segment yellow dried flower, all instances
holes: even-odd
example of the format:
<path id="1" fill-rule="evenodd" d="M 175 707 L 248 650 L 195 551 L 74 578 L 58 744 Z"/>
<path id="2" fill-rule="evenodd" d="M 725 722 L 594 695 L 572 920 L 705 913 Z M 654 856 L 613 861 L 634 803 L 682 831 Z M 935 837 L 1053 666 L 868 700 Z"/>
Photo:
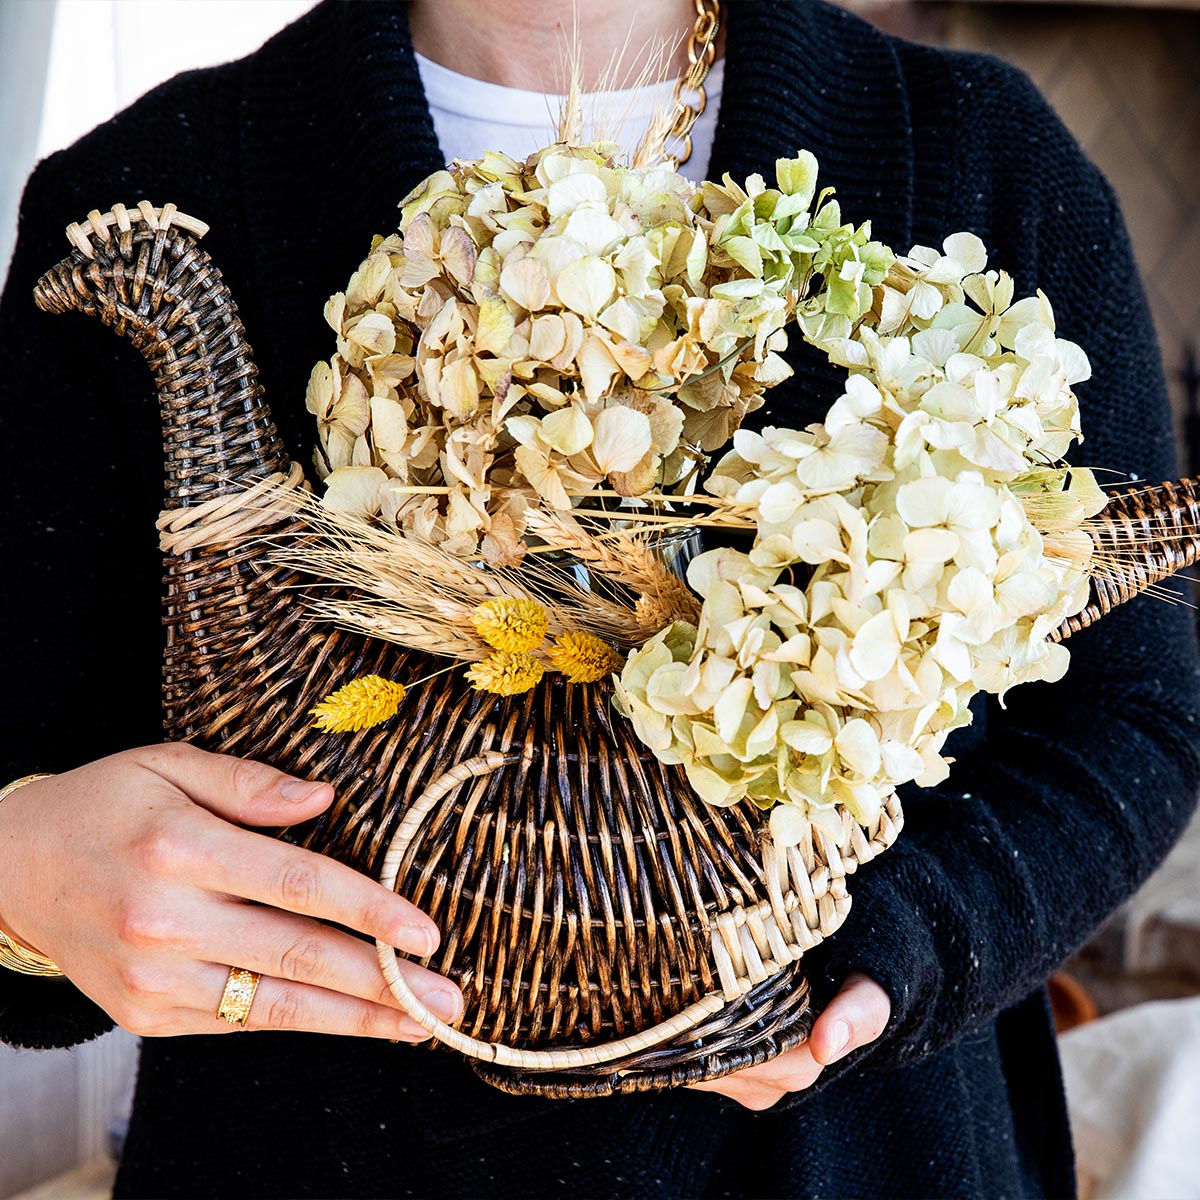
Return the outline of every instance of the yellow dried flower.
<path id="1" fill-rule="evenodd" d="M 378 725 L 394 716 L 406 692 L 405 686 L 377 675 L 370 674 L 356 678 L 328 695 L 309 712 L 316 718 L 312 726 L 326 732 L 354 732 Z"/>
<path id="2" fill-rule="evenodd" d="M 539 646 L 545 637 L 548 626 L 548 614 L 545 608 L 533 600 L 518 598 L 502 598 L 481 603 L 474 611 L 473 619 L 477 632 L 490 645 L 499 651 L 517 655 L 525 654 Z"/>
<path id="3" fill-rule="evenodd" d="M 468 668 L 466 675 L 474 688 L 505 696 L 518 694 L 530 690 L 541 680 L 545 669 L 543 663 L 528 653 L 513 653 L 500 651 Z"/>
<path id="4" fill-rule="evenodd" d="M 565 675 L 571 683 L 590 683 L 599 681 L 620 669 L 624 660 L 615 650 L 600 638 L 585 632 L 568 632 L 557 638 L 547 652 L 553 667 Z"/>

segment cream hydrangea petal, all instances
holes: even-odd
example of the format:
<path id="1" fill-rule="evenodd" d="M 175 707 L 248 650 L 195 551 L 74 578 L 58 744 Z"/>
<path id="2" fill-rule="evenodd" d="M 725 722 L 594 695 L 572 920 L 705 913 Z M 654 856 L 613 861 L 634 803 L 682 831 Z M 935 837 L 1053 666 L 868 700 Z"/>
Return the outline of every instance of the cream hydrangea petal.
<path id="1" fill-rule="evenodd" d="M 606 254 L 624 239 L 624 229 L 604 208 L 588 206 L 578 208 L 569 215 L 562 230 L 563 235 L 579 243 L 588 255 L 601 256 Z M 561 275 L 558 282 L 561 287 Z"/>
<path id="2" fill-rule="evenodd" d="M 911 781 L 924 770 L 924 763 L 919 752 L 912 746 L 893 739 L 882 741 L 881 748 L 882 768 L 891 782 L 896 785 Z"/>
<path id="3" fill-rule="evenodd" d="M 752 683 L 749 678 L 741 677 L 734 680 L 725 690 L 713 708 L 713 716 L 718 736 L 727 744 L 733 740 L 746 714 L 747 707 L 752 699 Z"/>
<path id="4" fill-rule="evenodd" d="M 528 255 L 542 265 L 552 286 L 566 267 L 584 257 L 586 252 L 580 244 L 572 239 L 561 236 L 551 235 L 538 238 Z"/>
<path id="5" fill-rule="evenodd" d="M 550 217 L 556 219 L 572 212 L 583 205 L 603 204 L 606 200 L 606 191 L 604 183 L 597 175 L 582 173 L 573 173 L 556 180 L 549 185 L 546 192 L 546 204 Z"/>
<path id="6" fill-rule="evenodd" d="M 855 670 L 864 680 L 871 681 L 881 679 L 893 669 L 900 651 L 901 643 L 892 612 L 883 611 L 868 619 L 854 635 L 850 656 L 851 663 Z"/>
<path id="7" fill-rule="evenodd" d="M 776 805 L 772 808 L 769 820 L 772 839 L 779 845 L 786 848 L 797 845 L 805 839 L 811 828 L 811 824 L 805 812 L 795 804 L 786 803 Z"/>
<path id="8" fill-rule="evenodd" d="M 589 332 L 583 339 L 577 358 L 579 372 L 585 395 L 590 400 L 600 400 L 607 393 L 614 378 L 620 370 L 609 345 L 600 336 Z"/>
<path id="9" fill-rule="evenodd" d="M 962 613 L 971 613 L 980 607 L 992 604 L 994 600 L 994 591 L 991 581 L 979 570 L 973 567 L 958 571 L 950 581 L 947 593 L 950 603 Z"/>
<path id="10" fill-rule="evenodd" d="M 738 802 L 745 794 L 739 778 L 730 779 L 698 760 L 688 760 L 684 764 L 689 783 L 704 801 L 716 807 L 728 807 Z"/>
<path id="11" fill-rule="evenodd" d="M 1072 386 L 1090 379 L 1092 374 L 1091 365 L 1085 352 L 1075 343 L 1062 339 L 1058 339 L 1056 345 L 1059 359 L 1066 374 L 1066 382 Z"/>
<path id="12" fill-rule="evenodd" d="M 594 438 L 592 422 L 580 406 L 572 404 L 547 415 L 541 422 L 541 435 L 550 447 L 567 456 L 578 454 L 588 447 Z"/>
<path id="13" fill-rule="evenodd" d="M 446 364 L 442 373 L 439 389 L 439 398 L 444 409 L 455 418 L 464 419 L 471 416 L 478 407 L 480 395 L 480 381 L 471 358 L 464 357 Z"/>
<path id="14" fill-rule="evenodd" d="M 393 322 L 385 313 L 369 312 L 354 322 L 347 330 L 346 335 L 348 340 L 358 345 L 369 354 L 389 354 L 394 350 L 396 343 L 396 331 Z"/>
<path id="15" fill-rule="evenodd" d="M 844 787 L 844 801 L 855 821 L 864 826 L 871 826 L 878 820 L 882 807 L 882 799 L 879 789 L 868 783 L 854 783 Z"/>
<path id="16" fill-rule="evenodd" d="M 399 402 L 386 397 L 373 397 L 370 401 L 370 425 L 374 444 L 379 450 L 397 452 L 403 449 L 408 433 L 407 419 L 404 408 Z"/>
<path id="17" fill-rule="evenodd" d="M 687 663 L 671 662 L 658 668 L 647 682 L 645 692 L 647 703 L 657 712 L 672 715 L 694 715 L 700 711 L 686 686 Z"/>
<path id="18" fill-rule="evenodd" d="M 384 471 L 374 466 L 345 466 L 332 471 L 325 481 L 326 490 L 321 503 L 331 510 L 358 515 L 374 515 L 380 511 L 382 500 L 382 491 L 388 481 Z"/>
<path id="19" fill-rule="evenodd" d="M 532 311 L 540 310 L 548 303 L 551 293 L 550 280 L 545 266 L 535 258 L 524 257 L 517 259 L 509 258 L 500 273 L 499 286 L 504 295 L 520 308 Z"/>
<path id="20" fill-rule="evenodd" d="M 906 483 L 896 493 L 896 508 L 899 515 L 909 527 L 920 527 L 940 525 L 947 521 L 952 482 L 944 477 L 936 476 Z"/>
<path id="21" fill-rule="evenodd" d="M 555 280 L 554 289 L 560 302 L 587 320 L 594 320 L 598 314 L 610 301 L 616 286 L 615 272 L 609 263 L 593 255 L 587 255 L 565 266 Z"/>
<path id="22" fill-rule="evenodd" d="M 768 486 L 758 500 L 758 513 L 761 520 L 772 525 L 788 522 L 805 501 L 805 494 L 793 483 L 786 479 Z"/>
<path id="23" fill-rule="evenodd" d="M 444 231 L 441 238 L 440 255 L 443 264 L 450 275 L 459 283 L 465 285 L 469 284 L 473 279 L 477 260 L 477 252 L 475 244 L 465 229 L 457 226 L 452 226 Z"/>
<path id="24" fill-rule="evenodd" d="M 566 345 L 567 339 L 566 327 L 561 317 L 555 314 L 545 314 L 534 318 L 532 323 L 529 344 L 529 351 L 531 358 L 540 362 L 548 362 L 561 352 Z"/>
<path id="25" fill-rule="evenodd" d="M 358 439 L 351 430 L 340 424 L 334 424 L 327 429 L 324 444 L 326 455 L 330 468 L 334 470 L 351 465 Z"/>
<path id="26" fill-rule="evenodd" d="M 334 421 L 356 436 L 365 432 L 370 422 L 370 405 L 366 387 L 358 377 L 352 374 L 346 377 L 339 397 L 332 409 L 330 415 Z"/>
<path id="27" fill-rule="evenodd" d="M 334 394 L 334 377 L 332 368 L 328 362 L 320 361 L 313 367 L 306 390 L 305 402 L 307 411 L 322 419 L 332 406 Z"/>
<path id="28" fill-rule="evenodd" d="M 650 422 L 646 415 L 624 406 L 611 406 L 602 410 L 595 419 L 592 453 L 597 463 L 606 474 L 631 470 L 650 452 L 652 441 Z"/>
<path id="29" fill-rule="evenodd" d="M 958 553 L 960 546 L 959 535 L 952 530 L 940 528 L 919 528 L 905 535 L 903 539 L 903 557 L 909 561 L 920 561 L 932 563 L 946 563 Z"/>
<path id="30" fill-rule="evenodd" d="M 475 351 L 499 355 L 504 355 L 513 337 L 516 322 L 513 314 L 507 303 L 500 296 L 485 296 L 480 300 L 478 324 L 475 336 Z"/>
<path id="31" fill-rule="evenodd" d="M 787 745 L 801 753 L 811 755 L 821 755 L 826 753 L 832 748 L 833 739 L 828 729 L 823 723 L 819 724 L 814 720 L 802 720 L 785 722 L 780 731 L 781 737 Z"/>
<path id="32" fill-rule="evenodd" d="M 977 235 L 967 232 L 961 232 L 949 236 L 943 243 L 943 249 L 946 255 L 957 263 L 964 274 L 973 274 L 981 272 L 986 268 L 987 256 L 985 244 Z"/>
<path id="33" fill-rule="evenodd" d="M 834 745 L 844 764 L 861 777 L 871 780 L 877 773 L 881 764 L 881 749 L 878 736 L 867 721 L 861 718 L 854 718 L 844 724 L 834 739 Z"/>
<path id="34" fill-rule="evenodd" d="M 550 461 L 545 453 L 534 446 L 519 445 L 514 452 L 514 457 L 523 474 L 533 488 L 554 510 L 565 510 L 571 508 L 571 499 L 566 490 L 557 466 Z"/>

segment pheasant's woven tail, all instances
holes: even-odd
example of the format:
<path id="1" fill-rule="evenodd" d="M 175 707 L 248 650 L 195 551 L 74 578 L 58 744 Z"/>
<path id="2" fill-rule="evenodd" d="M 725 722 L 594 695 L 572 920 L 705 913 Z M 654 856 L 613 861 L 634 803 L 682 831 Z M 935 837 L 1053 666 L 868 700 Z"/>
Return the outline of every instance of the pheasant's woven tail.
<path id="1" fill-rule="evenodd" d="M 1162 580 L 1194 564 L 1200 556 L 1200 479 L 1192 478 L 1156 486 L 1131 489 L 1113 495 L 1104 509 L 1085 526 L 1096 547 L 1092 577 L 1092 598 L 1084 610 L 1064 623 L 1053 637 L 1060 641 L 1087 627 L 1117 606 L 1142 593 L 1153 590 Z"/>

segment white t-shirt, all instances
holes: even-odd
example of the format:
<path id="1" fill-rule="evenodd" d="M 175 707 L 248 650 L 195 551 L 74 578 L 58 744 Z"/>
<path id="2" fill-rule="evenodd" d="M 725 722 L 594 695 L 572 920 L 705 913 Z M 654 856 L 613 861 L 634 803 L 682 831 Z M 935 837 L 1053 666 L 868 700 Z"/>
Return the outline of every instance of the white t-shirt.
<path id="1" fill-rule="evenodd" d="M 552 141 L 562 96 L 511 88 L 461 75 L 419 54 L 415 55 L 440 146 L 447 158 L 479 159 L 487 150 L 503 152 L 519 160 Z M 656 85 L 583 95 L 585 135 L 594 136 L 599 115 L 599 128 L 606 140 L 616 140 L 629 149 L 636 145 L 656 112 L 673 108 L 673 80 Z M 722 59 L 712 65 L 705 82 L 707 105 L 692 129 L 693 151 L 680 172 L 697 183 L 707 177 L 725 66 Z"/>

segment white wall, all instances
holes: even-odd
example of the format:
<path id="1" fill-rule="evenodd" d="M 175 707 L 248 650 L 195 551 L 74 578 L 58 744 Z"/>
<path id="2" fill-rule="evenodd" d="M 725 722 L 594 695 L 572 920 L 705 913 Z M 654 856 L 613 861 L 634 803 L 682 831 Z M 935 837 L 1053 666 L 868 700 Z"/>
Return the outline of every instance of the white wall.
<path id="1" fill-rule="evenodd" d="M 54 13 L 53 0 L 0 0 L 0 282 L 6 274 L 12 250 L 16 205 L 28 171 L 36 156 L 45 89 L 46 67 Z"/>

